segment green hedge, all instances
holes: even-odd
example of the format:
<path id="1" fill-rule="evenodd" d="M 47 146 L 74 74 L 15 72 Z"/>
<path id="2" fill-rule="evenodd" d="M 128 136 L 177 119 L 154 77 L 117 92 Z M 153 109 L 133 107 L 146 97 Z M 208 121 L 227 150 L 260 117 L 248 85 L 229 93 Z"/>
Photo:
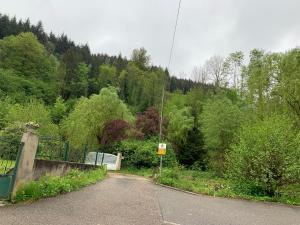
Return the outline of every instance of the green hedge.
<path id="1" fill-rule="evenodd" d="M 76 169 L 71 171 L 68 175 L 61 177 L 56 177 L 46 176 L 42 177 L 39 181 L 33 181 L 19 188 L 16 194 L 15 202 L 32 200 L 36 200 L 42 198 L 57 196 L 57 195 L 73 191 L 85 186 L 92 184 L 94 184 L 99 181 L 105 178 L 106 172 L 106 168 L 98 168 L 100 169 L 85 171 L 80 171 Z"/>
<path id="2" fill-rule="evenodd" d="M 157 167 L 159 164 L 160 158 L 157 154 L 159 140 L 156 138 L 152 138 L 147 140 L 126 140 L 121 142 L 115 147 L 115 151 L 121 152 L 125 159 L 122 162 L 122 166 L 129 167 L 146 168 Z M 167 154 L 164 156 L 163 161 L 164 166 L 169 167 L 175 166 L 177 164 L 175 152 L 172 148 L 171 144 L 167 143 Z"/>

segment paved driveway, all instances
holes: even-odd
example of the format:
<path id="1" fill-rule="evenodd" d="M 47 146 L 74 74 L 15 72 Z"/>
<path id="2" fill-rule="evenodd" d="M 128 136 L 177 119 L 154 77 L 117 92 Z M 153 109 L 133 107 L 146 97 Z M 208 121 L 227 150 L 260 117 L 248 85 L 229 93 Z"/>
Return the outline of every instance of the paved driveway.
<path id="1" fill-rule="evenodd" d="M 99 225 L 153 225 L 170 224 L 193 225 L 280 225 L 300 225 L 300 207 L 291 207 L 277 204 L 252 202 L 193 195 L 154 185 L 145 179 L 133 176 L 126 176 L 115 174 L 111 174 L 109 178 L 97 184 L 84 189 L 54 198 L 46 199 L 31 203 L 15 205 L 0 208 L 0 225 Z"/>

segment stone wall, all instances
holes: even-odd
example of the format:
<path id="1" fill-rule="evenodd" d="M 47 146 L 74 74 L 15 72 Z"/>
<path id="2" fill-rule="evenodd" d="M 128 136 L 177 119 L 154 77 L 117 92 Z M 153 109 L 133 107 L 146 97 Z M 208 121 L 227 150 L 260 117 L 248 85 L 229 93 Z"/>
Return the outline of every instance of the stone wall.
<path id="1" fill-rule="evenodd" d="M 60 161 L 47 160 L 39 159 L 35 159 L 34 163 L 33 174 L 33 180 L 37 180 L 42 176 L 48 175 L 51 176 L 62 176 L 67 174 L 71 169 L 75 169 L 76 168 L 80 170 L 85 170 L 94 169 L 98 167 L 98 166 L 79 163 Z"/>

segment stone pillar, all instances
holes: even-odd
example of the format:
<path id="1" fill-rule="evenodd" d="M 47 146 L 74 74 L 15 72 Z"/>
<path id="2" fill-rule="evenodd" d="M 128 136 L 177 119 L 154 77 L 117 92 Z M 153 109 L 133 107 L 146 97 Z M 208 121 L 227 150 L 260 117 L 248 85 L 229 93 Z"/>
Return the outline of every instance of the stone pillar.
<path id="1" fill-rule="evenodd" d="M 26 131 L 23 135 L 21 141 L 24 145 L 23 144 L 23 148 L 20 153 L 19 162 L 17 166 L 16 164 L 16 169 L 14 185 L 12 189 L 12 194 L 11 196 L 13 200 L 14 198 L 17 190 L 21 185 L 29 182 L 32 181 L 33 177 L 33 172 L 34 162 L 38 146 L 38 137 L 35 132 L 35 131 L 38 127 L 39 126 L 32 123 L 27 123 L 26 126 Z"/>
<path id="2" fill-rule="evenodd" d="M 118 152 L 117 156 L 116 165 L 116 170 L 120 170 L 121 168 L 122 153 Z"/>

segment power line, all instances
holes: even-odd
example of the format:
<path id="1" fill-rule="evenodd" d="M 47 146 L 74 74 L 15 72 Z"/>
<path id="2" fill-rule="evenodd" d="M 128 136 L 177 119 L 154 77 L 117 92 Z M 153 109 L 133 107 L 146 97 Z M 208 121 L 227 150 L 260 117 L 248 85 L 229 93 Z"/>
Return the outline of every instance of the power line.
<path id="1" fill-rule="evenodd" d="M 171 47 L 169 57 L 167 69 L 169 72 L 169 69 L 173 53 L 174 46 L 176 33 L 177 29 L 178 21 L 180 12 L 181 4 L 181 0 L 179 0 L 177 13 L 176 18 L 176 20 L 173 34 Z M 164 83 L 162 93 L 161 107 L 160 118 L 159 136 L 159 140 L 161 140 L 162 132 L 163 114 L 164 99 L 165 93 L 165 81 Z"/>
<path id="2" fill-rule="evenodd" d="M 177 28 L 179 16 L 181 5 L 181 0 L 179 0 L 178 8 L 177 12 L 175 25 L 174 30 L 172 41 L 172 45 L 171 46 L 169 58 L 168 65 L 167 69 L 169 69 L 172 57 L 174 47 L 175 39 Z"/>

